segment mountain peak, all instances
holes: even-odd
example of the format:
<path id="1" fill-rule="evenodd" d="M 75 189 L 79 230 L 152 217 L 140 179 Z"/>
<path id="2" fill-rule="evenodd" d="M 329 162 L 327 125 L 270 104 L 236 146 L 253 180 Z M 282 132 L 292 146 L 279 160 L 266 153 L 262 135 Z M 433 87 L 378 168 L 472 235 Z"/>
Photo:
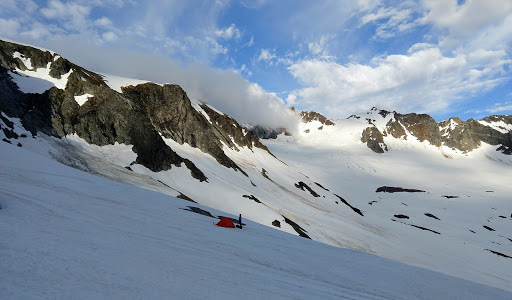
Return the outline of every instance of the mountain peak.
<path id="1" fill-rule="evenodd" d="M 306 111 L 302 111 L 300 114 L 301 119 L 306 123 L 314 121 L 318 121 L 324 125 L 330 126 L 334 125 L 334 123 L 321 114 L 313 111 L 308 112 Z"/>

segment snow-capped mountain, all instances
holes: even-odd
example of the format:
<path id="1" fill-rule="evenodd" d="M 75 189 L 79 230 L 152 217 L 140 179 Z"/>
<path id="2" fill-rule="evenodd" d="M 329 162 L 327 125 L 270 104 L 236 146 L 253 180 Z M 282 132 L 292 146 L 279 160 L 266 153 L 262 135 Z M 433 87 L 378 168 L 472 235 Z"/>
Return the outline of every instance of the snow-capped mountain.
<path id="1" fill-rule="evenodd" d="M 284 130 L 242 126 L 235 120 L 205 103 L 192 99 L 178 85 L 153 83 L 98 74 L 76 65 L 53 52 L 2 41 L 0 45 L 0 138 L 13 147 L 18 146 L 81 170 L 169 195 L 179 197 L 235 215 L 242 214 L 245 218 L 284 231 L 336 246 L 359 250 L 484 284 L 512 291 L 512 235 L 512 190 L 510 186 L 512 158 L 510 154 L 512 121 L 511 116 L 492 116 L 479 121 L 452 119 L 437 124 L 429 115 L 403 114 L 375 109 L 343 120 L 329 120 L 320 114 L 302 112 L 296 135 L 290 135 Z M 254 136 L 275 138 L 261 141 Z"/>

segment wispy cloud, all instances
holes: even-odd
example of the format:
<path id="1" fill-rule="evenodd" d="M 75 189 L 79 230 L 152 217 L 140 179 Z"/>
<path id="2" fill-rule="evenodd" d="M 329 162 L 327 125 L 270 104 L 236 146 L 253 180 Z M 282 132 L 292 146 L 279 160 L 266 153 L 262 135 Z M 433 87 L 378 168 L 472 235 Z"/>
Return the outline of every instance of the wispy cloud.
<path id="1" fill-rule="evenodd" d="M 257 62 L 262 61 L 272 64 L 273 63 L 272 60 L 277 57 L 275 53 L 275 50 L 269 49 L 261 49 L 259 54 L 257 58 L 256 59 Z"/>
<path id="2" fill-rule="evenodd" d="M 216 30 L 215 33 L 215 35 L 221 38 L 226 39 L 233 39 L 231 38 L 239 39 L 242 35 L 240 31 L 235 25 L 236 24 L 231 24 L 229 27 Z"/>
<path id="3" fill-rule="evenodd" d="M 462 95 L 492 88 L 505 80 L 499 76 L 503 71 L 504 66 L 510 65 L 512 61 L 506 58 L 506 53 L 502 51 L 481 51 L 468 54 L 458 54 L 454 56 L 445 56 L 436 45 L 418 44 L 410 48 L 406 55 L 390 55 L 383 57 L 375 57 L 369 65 L 351 63 L 346 65 L 341 65 L 335 62 L 314 59 L 301 61 L 289 67 L 290 71 L 305 87 L 293 93 L 298 96 L 300 104 L 307 108 L 322 110 L 338 117 L 343 117 L 347 111 L 364 111 L 373 106 L 404 111 L 435 112 L 445 109 Z"/>
<path id="4" fill-rule="evenodd" d="M 512 112 L 512 102 L 506 102 L 502 103 L 498 103 L 486 109 L 487 112 L 492 113 L 508 112 Z"/>
<path id="5" fill-rule="evenodd" d="M 498 23 L 512 11 L 512 2 L 507 0 L 479 0 L 465 1 L 460 5 L 457 0 L 432 0 L 428 1 L 424 1 L 423 5 L 428 12 L 421 20 L 426 23 L 431 23 L 436 27 L 448 29 L 451 35 L 464 36 L 469 36 L 473 35 L 475 31 L 483 29 L 489 25 Z"/>

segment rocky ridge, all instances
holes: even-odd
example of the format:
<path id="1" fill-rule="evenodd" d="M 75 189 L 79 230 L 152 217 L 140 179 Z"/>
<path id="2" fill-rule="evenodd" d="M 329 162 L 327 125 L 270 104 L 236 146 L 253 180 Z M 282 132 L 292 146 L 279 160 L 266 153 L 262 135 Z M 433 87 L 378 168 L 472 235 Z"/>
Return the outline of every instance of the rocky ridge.
<path id="1" fill-rule="evenodd" d="M 0 40 L 0 111 L 11 117 L 19 118 L 25 128 L 35 135 L 39 132 L 60 138 L 70 134 L 76 134 L 89 143 L 102 146 L 117 142 L 133 146 L 133 150 L 137 155 L 136 162 L 155 172 L 166 170 L 183 163 L 190 170 L 193 177 L 201 181 L 207 181 L 206 176 L 191 161 L 180 156 L 167 145 L 162 137 L 169 138 L 181 144 L 187 143 L 213 156 L 220 164 L 245 174 L 223 151 L 224 145 L 236 150 L 240 147 L 257 147 L 269 151 L 258 139 L 244 129 L 233 119 L 212 109 L 205 105 L 201 107 L 209 116 L 203 115 L 194 108 L 185 92 L 177 85 L 147 83 L 123 88 L 122 93 L 118 93 L 109 87 L 100 74 L 94 73 L 72 63 L 55 53 Z M 53 87 L 41 94 L 22 93 L 9 73 L 17 74 L 17 70 L 35 70 L 45 67 L 51 77 L 58 79 L 67 74 L 67 83 L 65 89 Z M 83 105 L 78 104 L 74 96 L 90 95 Z M 20 57 L 30 62 L 28 67 Z M 9 128 L 2 128 L 6 133 Z"/>
<path id="2" fill-rule="evenodd" d="M 378 109 L 374 107 L 367 113 L 366 122 L 370 125 L 363 130 L 361 141 L 367 144 L 368 148 L 377 153 L 383 153 L 388 151 L 387 146 L 384 141 L 384 137 L 391 136 L 397 139 L 402 139 L 406 140 L 410 135 L 416 138 L 421 142 L 426 141 L 435 146 L 439 147 L 443 145 L 466 153 L 478 148 L 483 143 L 498 146 L 496 150 L 506 154 L 512 155 L 512 116 L 491 116 L 478 121 L 471 119 L 463 121 L 458 118 L 451 118 L 448 120 L 437 123 L 432 117 L 426 114 L 417 114 L 415 113 L 403 114 Z M 360 119 L 362 116 L 353 115 L 348 118 L 353 118 Z"/>
<path id="3" fill-rule="evenodd" d="M 314 121 L 318 121 L 324 125 L 331 126 L 332 126 L 335 124 L 330 120 L 326 118 L 326 117 L 319 113 L 312 111 L 308 112 L 306 111 L 302 111 L 300 114 L 302 121 L 306 123 Z"/>

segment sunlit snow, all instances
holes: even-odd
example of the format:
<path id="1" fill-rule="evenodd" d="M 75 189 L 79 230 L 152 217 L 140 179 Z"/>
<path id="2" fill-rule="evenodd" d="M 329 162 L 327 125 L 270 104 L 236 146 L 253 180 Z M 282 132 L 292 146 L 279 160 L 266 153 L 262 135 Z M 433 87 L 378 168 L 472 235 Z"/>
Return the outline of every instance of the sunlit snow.
<path id="1" fill-rule="evenodd" d="M 0 265 L 2 298 L 11 299 L 87 298 L 220 299 L 239 297 L 246 299 L 279 298 L 284 299 L 403 299 L 420 298 L 441 299 L 467 298 L 490 299 L 511 299 L 511 293 L 359 252 L 330 246 L 291 235 L 245 220 L 247 225 L 241 230 L 213 226 L 215 219 L 183 210 L 190 202 L 131 186 L 117 183 L 70 168 L 7 143 L 0 143 L 0 189 L 2 193 L 0 215 Z M 215 215 L 225 215 L 225 213 L 200 206 Z"/>

